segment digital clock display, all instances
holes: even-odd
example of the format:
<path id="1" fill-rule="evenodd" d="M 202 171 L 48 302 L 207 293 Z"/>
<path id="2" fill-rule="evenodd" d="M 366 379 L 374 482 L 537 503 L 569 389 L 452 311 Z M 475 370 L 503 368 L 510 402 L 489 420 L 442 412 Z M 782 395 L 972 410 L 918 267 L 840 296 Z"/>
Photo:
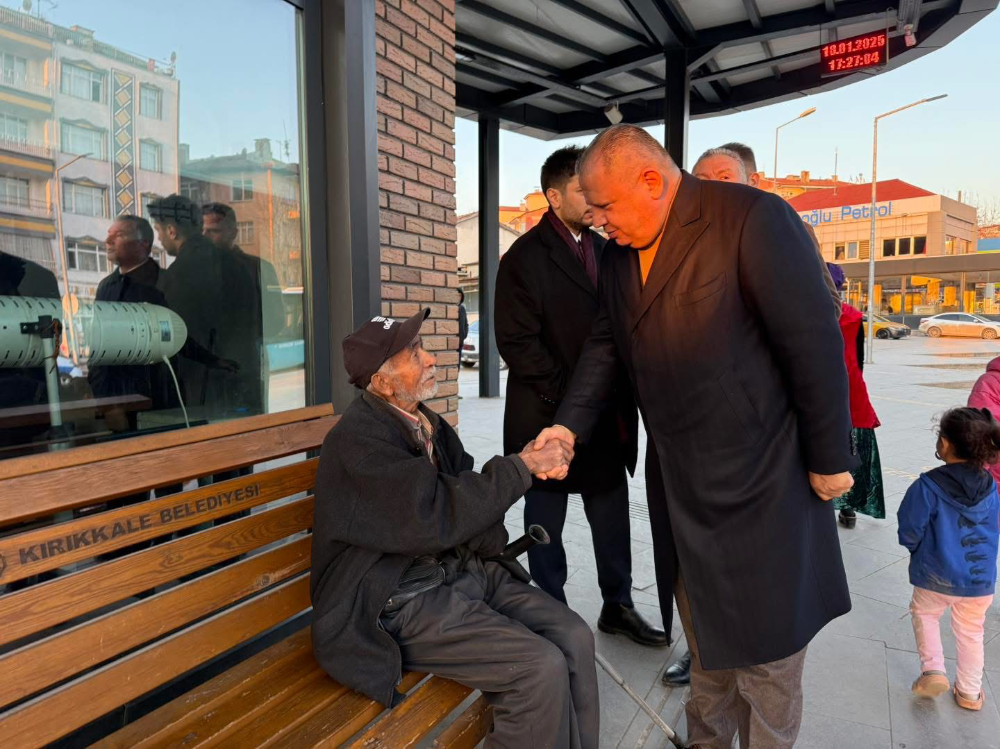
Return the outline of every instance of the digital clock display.
<path id="1" fill-rule="evenodd" d="M 886 64 L 887 34 L 884 30 L 829 43 L 820 48 L 822 75 L 828 76 L 851 72 L 856 70 L 880 66 Z"/>

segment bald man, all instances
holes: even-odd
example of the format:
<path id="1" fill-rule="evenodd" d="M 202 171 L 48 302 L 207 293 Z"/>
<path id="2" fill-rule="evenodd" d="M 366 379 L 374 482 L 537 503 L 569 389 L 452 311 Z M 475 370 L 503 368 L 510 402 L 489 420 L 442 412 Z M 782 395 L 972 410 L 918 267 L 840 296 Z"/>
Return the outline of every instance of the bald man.
<path id="1" fill-rule="evenodd" d="M 647 432 L 646 480 L 661 609 L 668 613 L 673 592 L 692 654 L 691 699 L 686 705 L 690 745 L 706 749 L 728 749 L 738 729 L 743 749 L 780 749 L 793 747 L 802 717 L 801 679 L 807 645 L 822 627 L 851 608 L 831 500 L 853 485 L 849 471 L 857 465 L 848 404 L 848 387 L 839 328 L 830 308 L 818 258 L 799 217 L 782 198 L 741 184 L 700 180 L 682 172 L 653 138 L 639 127 L 618 124 L 599 135 L 581 157 L 578 176 L 598 226 L 619 246 L 609 247 L 601 267 L 601 309 L 553 426 L 539 435 L 538 445 L 553 437 L 587 442 L 609 397 L 617 366 L 626 365 Z"/>

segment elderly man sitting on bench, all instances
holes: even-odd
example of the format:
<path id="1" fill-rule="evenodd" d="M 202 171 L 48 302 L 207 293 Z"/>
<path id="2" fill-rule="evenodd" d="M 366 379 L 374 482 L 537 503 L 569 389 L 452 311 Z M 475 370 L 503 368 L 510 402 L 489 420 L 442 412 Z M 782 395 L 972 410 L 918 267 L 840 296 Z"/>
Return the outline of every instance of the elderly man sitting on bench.
<path id="1" fill-rule="evenodd" d="M 377 316 L 343 341 L 344 362 L 352 384 L 363 390 L 324 440 L 315 487 L 316 504 L 312 554 L 313 646 L 318 661 L 333 678 L 390 707 L 402 698 L 396 689 L 403 670 L 434 673 L 482 691 L 494 708 L 494 729 L 485 746 L 535 748 L 598 747 L 599 709 L 592 631 L 579 616 L 546 593 L 512 577 L 505 562 L 493 560 L 508 544 L 503 515 L 531 485 L 533 475 L 559 474 L 572 458 L 572 448 L 560 442 L 536 451 L 530 443 L 521 454 L 492 458 L 477 473 L 454 429 L 423 403 L 436 395 L 436 359 L 422 348 L 419 331 L 430 310 L 425 310 L 403 322 Z"/>

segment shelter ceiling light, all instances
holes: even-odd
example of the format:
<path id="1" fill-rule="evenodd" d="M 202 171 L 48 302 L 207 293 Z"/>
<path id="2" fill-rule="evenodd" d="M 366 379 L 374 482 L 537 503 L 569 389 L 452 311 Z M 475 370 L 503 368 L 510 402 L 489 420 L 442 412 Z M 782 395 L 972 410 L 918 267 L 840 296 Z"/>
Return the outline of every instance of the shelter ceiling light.
<path id="1" fill-rule="evenodd" d="M 612 125 L 617 125 L 623 121 L 623 116 L 620 110 L 618 102 L 616 101 L 608 104 L 603 110 L 606 117 Z"/>

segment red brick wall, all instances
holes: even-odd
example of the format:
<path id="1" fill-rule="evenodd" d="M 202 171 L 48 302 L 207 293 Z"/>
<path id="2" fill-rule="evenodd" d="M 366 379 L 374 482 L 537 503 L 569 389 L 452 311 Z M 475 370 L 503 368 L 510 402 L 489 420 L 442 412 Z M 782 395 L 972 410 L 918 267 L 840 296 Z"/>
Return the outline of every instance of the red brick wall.
<path id="1" fill-rule="evenodd" d="M 430 307 L 431 314 L 423 329 L 425 348 L 437 355 L 439 370 L 439 398 L 429 404 L 453 424 L 457 424 L 458 314 L 454 131 L 455 91 L 455 35 L 454 0 L 378 0 L 376 7 L 376 36 L 379 151 L 381 272 L 383 314 L 399 318 L 414 315 L 421 307 Z"/>

